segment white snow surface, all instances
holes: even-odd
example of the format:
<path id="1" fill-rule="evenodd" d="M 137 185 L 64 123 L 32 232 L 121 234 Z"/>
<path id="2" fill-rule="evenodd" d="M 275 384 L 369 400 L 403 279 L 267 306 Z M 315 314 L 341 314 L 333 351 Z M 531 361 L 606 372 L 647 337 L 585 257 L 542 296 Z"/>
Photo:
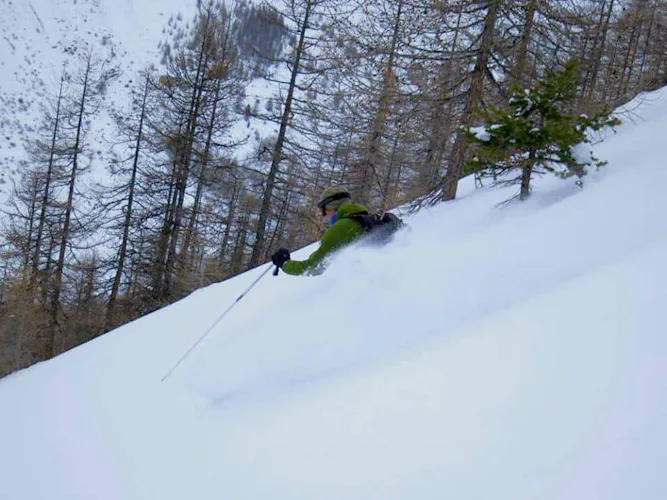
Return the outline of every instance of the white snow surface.
<path id="1" fill-rule="evenodd" d="M 188 20 L 195 12 L 195 0 L 158 0 L 0 0 L 0 73 L 3 77 L 0 81 L 0 203 L 8 193 L 21 161 L 26 159 L 24 144 L 26 137 L 35 138 L 34 129 L 40 120 L 47 97 L 57 94 L 58 82 L 63 65 L 67 60 L 69 72 L 77 71 L 77 54 L 88 46 L 96 58 L 108 58 L 113 51 L 112 65 L 120 65 L 122 76 L 111 85 L 104 98 L 104 107 L 120 106 L 130 99 L 125 86 L 138 78 L 137 72 L 150 63 L 159 64 L 158 42 L 165 37 L 163 32 L 170 17 L 175 17 L 180 11 Z M 100 134 L 110 140 L 114 129 L 104 111 L 94 121 L 92 142 L 100 149 L 108 149 Z"/>
<path id="2" fill-rule="evenodd" d="M 667 499 L 667 264 L 666 185 L 667 91 L 663 89 L 631 104 L 632 117 L 593 152 L 609 165 L 587 177 L 582 191 L 570 180 L 543 178 L 529 201 L 499 208 L 495 205 L 516 193 L 511 189 L 474 189 L 470 180 L 461 181 L 460 198 L 406 219 L 410 227 L 380 250 L 356 246 L 340 253 L 322 277 L 265 276 L 165 383 L 159 381 L 173 363 L 265 268 L 201 290 L 183 300 L 55 358 L 0 380 L 0 496 L 1 500 L 268 499 L 606 499 Z"/>
<path id="3" fill-rule="evenodd" d="M 470 132 L 475 135 L 475 137 L 482 141 L 489 141 L 491 137 L 491 136 L 486 126 L 482 125 L 482 126 L 471 127 Z"/>
<path id="4" fill-rule="evenodd" d="M 118 67 L 121 75 L 109 84 L 99 113 L 93 118 L 88 137 L 89 149 L 99 156 L 92 163 L 94 181 L 108 180 L 106 155 L 117 138 L 116 128 L 108 113 L 109 109 L 124 110 L 131 99 L 130 90 L 141 77 L 139 72 L 152 65 L 162 70 L 159 42 L 170 41 L 169 19 L 174 19 L 174 26 L 190 26 L 197 11 L 198 0 L 0 0 L 0 139 L 0 206 L 5 205 L 14 182 L 18 181 L 22 162 L 28 159 L 26 145 L 37 137 L 36 129 L 43 117 L 43 107 L 56 95 L 63 64 L 67 63 L 68 72 L 75 74 L 80 67 L 78 55 L 88 46 L 96 59 L 111 59 L 107 67 Z M 231 131 L 231 142 L 245 142 L 233 149 L 233 154 L 241 160 L 253 155 L 258 144 L 262 139 L 276 134 L 278 126 L 272 122 L 251 118 L 237 122 Z M 280 87 L 258 79 L 250 82 L 246 89 L 245 103 L 262 109 Z M 286 68 L 275 68 L 277 78 L 285 79 Z M 235 0 L 227 0 L 229 6 L 235 5 Z"/>

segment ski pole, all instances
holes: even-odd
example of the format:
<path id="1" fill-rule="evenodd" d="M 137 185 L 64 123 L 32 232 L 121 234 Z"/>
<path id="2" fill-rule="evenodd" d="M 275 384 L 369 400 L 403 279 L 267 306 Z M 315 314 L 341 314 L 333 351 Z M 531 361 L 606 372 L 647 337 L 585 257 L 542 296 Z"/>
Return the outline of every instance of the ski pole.
<path id="1" fill-rule="evenodd" d="M 271 270 L 272 266 L 268 266 L 266 270 L 233 302 L 210 326 L 188 349 L 164 376 L 160 382 L 164 382 L 189 355 L 194 350 L 214 329 L 217 325 L 229 312 L 264 276 Z"/>

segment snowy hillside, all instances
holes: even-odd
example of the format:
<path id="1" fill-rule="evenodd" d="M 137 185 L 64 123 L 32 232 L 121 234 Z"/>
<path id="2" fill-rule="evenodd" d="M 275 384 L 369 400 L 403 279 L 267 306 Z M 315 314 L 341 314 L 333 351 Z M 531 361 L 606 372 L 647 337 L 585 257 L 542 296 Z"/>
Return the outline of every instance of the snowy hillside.
<path id="1" fill-rule="evenodd" d="M 463 180 L 460 199 L 417 214 L 392 244 L 379 250 L 357 247 L 342 252 L 323 276 L 316 278 L 264 277 L 170 379 L 159 381 L 171 365 L 264 269 L 256 269 L 227 282 L 204 288 L 183 300 L 58 357 L 0 380 L 0 498 L 4 500 L 147 499 L 378 499 L 667 499 L 667 480 L 663 471 L 667 456 L 667 281 L 666 168 L 667 89 L 630 104 L 623 126 L 594 152 L 609 165 L 588 177 L 582 191 L 570 180 L 542 179 L 529 201 L 499 209 L 494 206 L 514 194 L 513 190 L 475 189 Z"/>
<path id="2" fill-rule="evenodd" d="M 115 129 L 106 111 L 110 109 L 122 109 L 131 99 L 129 90 L 138 77 L 138 72 L 151 63 L 159 67 L 161 60 L 159 44 L 173 36 L 176 26 L 187 26 L 197 11 L 196 0 L 179 1 L 174 0 L 0 0 L 0 73 L 3 77 L 0 81 L 0 205 L 5 199 L 22 161 L 26 161 L 25 140 L 34 140 L 33 132 L 38 125 L 48 98 L 57 94 L 58 82 L 64 62 L 72 72 L 76 68 L 77 56 L 86 47 L 90 47 L 97 58 L 109 60 L 108 67 L 119 67 L 121 77 L 114 79 L 105 95 L 102 113 L 94 120 L 93 133 L 89 139 L 101 153 L 107 151 L 115 135 Z M 254 120 L 252 124 L 240 122 L 233 135 L 237 141 L 256 134 L 271 133 L 276 128 Z M 262 82 L 251 82 L 247 90 L 247 102 L 254 104 L 272 90 L 263 88 Z M 99 172 L 106 164 L 102 162 Z"/>
<path id="3" fill-rule="evenodd" d="M 123 94 L 124 84 L 136 77 L 135 72 L 150 62 L 158 61 L 158 43 L 170 17 L 184 11 L 190 15 L 194 13 L 194 1 L 185 3 L 172 0 L 153 2 L 134 0 L 0 0 L 0 32 L 0 66 L 3 76 L 0 86 L 0 184 L 2 195 L 6 195 L 19 161 L 25 158 L 22 140 L 36 125 L 47 96 L 56 92 L 62 64 L 83 47 L 88 46 L 101 56 L 108 57 L 113 54 L 114 63 L 122 65 L 124 75 L 107 96 L 107 104 L 117 103 Z"/>

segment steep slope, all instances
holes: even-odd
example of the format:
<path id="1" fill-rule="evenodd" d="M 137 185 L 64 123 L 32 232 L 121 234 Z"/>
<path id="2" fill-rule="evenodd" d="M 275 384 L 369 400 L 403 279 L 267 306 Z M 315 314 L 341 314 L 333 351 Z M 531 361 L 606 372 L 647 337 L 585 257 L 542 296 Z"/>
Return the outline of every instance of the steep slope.
<path id="1" fill-rule="evenodd" d="M 508 190 L 476 189 L 463 180 L 460 199 L 417 214 L 393 244 L 378 250 L 360 246 L 341 252 L 324 275 L 318 278 L 266 277 L 251 291 L 169 380 L 159 380 L 175 360 L 264 269 L 259 269 L 197 292 L 175 304 L 65 354 L 0 381 L 0 472 L 0 499 L 332 498 L 659 499 L 667 497 L 667 480 L 662 472 L 667 454 L 667 321 L 663 312 L 667 306 L 667 227 L 664 223 L 667 146 L 661 136 L 667 124 L 667 92 L 663 89 L 627 105 L 626 123 L 595 150 L 609 165 L 589 177 L 582 191 L 569 181 L 542 179 L 530 201 L 500 209 L 494 206 L 514 193 Z"/>
<path id="2" fill-rule="evenodd" d="M 93 120 L 92 131 L 87 140 L 103 159 L 117 133 L 108 113 L 109 109 L 122 109 L 131 99 L 129 90 L 137 80 L 139 71 L 151 65 L 160 68 L 161 61 L 160 42 L 172 42 L 178 30 L 189 26 L 197 11 L 198 1 L 159 0 L 0 0 L 0 71 L 3 77 L 0 81 L 0 206 L 4 203 L 20 170 L 21 161 L 27 161 L 26 142 L 35 140 L 35 131 L 41 120 L 44 107 L 57 92 L 60 75 L 65 62 L 70 72 L 76 71 L 79 55 L 87 48 L 91 49 L 96 59 L 107 60 L 107 68 L 117 67 L 121 75 L 110 83 L 105 93 L 101 110 Z M 242 158 L 264 136 L 274 133 L 277 127 L 262 120 L 249 119 L 239 121 L 232 130 L 235 141 L 252 138 L 245 147 L 238 147 L 236 153 Z M 257 106 L 276 89 L 259 79 L 248 83 L 245 102 Z M 107 163 L 99 160 L 95 166 L 101 179 L 107 175 L 103 170 Z M 238 2 L 226 2 L 230 7 Z"/>
<path id="3" fill-rule="evenodd" d="M 158 44 L 169 19 L 181 13 L 189 18 L 195 13 L 195 2 L 180 2 L 173 0 L 150 2 L 135 0 L 1 0 L 0 7 L 2 14 L 0 18 L 0 66 L 3 76 L 0 86 L 0 184 L 0 190 L 5 196 L 10 186 L 9 182 L 25 155 L 22 141 L 37 125 L 46 97 L 57 92 L 57 83 L 63 63 L 87 47 L 91 48 L 98 57 L 111 58 L 111 64 L 121 65 L 123 77 L 113 85 L 105 99 L 107 106 L 123 103 L 126 99 L 124 86 L 136 76 L 136 72 L 150 62 L 159 62 Z M 103 127 L 103 116 L 98 129 Z"/>

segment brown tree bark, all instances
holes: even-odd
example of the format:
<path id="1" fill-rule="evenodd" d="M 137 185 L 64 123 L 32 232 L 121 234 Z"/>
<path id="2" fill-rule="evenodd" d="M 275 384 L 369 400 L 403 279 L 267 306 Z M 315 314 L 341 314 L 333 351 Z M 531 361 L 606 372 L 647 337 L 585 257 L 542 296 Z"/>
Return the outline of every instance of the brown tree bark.
<path id="1" fill-rule="evenodd" d="M 82 93 L 78 105 L 77 120 L 75 140 L 72 147 L 72 165 L 69 177 L 68 193 L 64 215 L 64 219 L 60 241 L 59 255 L 55 270 L 54 289 L 51 304 L 51 332 L 46 349 L 46 354 L 52 356 L 56 354 L 55 343 L 58 326 L 58 315 L 60 308 L 60 297 L 62 290 L 62 284 L 66 253 L 69 241 L 71 220 L 74 203 L 75 188 L 82 146 L 84 122 L 88 100 L 89 85 L 92 74 L 92 55 L 88 53 L 82 77 Z"/>
<path id="2" fill-rule="evenodd" d="M 525 88 L 532 83 L 532 79 L 527 70 L 528 62 L 528 49 L 531 38 L 534 19 L 538 6 L 538 0 L 529 0 L 526 10 L 526 18 L 518 48 L 514 73 L 514 79 L 515 85 Z M 529 163 L 523 167 L 520 196 L 522 200 L 527 199 L 530 193 L 530 181 L 532 173 L 532 162 Z M 533 151 L 530 155 L 534 155 Z"/>
<path id="3" fill-rule="evenodd" d="M 451 58 L 440 66 L 436 79 L 437 85 L 437 95 L 434 104 L 434 111 L 432 132 L 429 139 L 426 162 L 426 175 L 423 188 L 419 190 L 426 193 L 434 189 L 442 166 L 446 148 L 449 139 L 453 117 L 453 106 L 448 103 L 452 95 L 451 82 L 454 64 Z M 463 4 L 460 5 L 451 45 L 451 52 L 457 50 L 463 13 Z"/>
<path id="4" fill-rule="evenodd" d="M 225 260 L 227 253 L 227 248 L 229 244 L 232 224 L 236 214 L 236 206 L 238 195 L 238 188 L 239 180 L 235 178 L 230 199 L 227 217 L 225 223 L 225 229 L 219 252 L 218 263 L 218 269 L 221 273 L 225 268 Z"/>
<path id="5" fill-rule="evenodd" d="M 196 64 L 192 79 L 190 96 L 183 114 L 184 120 L 178 133 L 171 141 L 174 158 L 172 173 L 171 191 L 158 246 L 157 256 L 153 279 L 153 299 L 157 306 L 174 295 L 173 279 L 177 270 L 178 256 L 178 247 L 184 216 L 184 203 L 191 171 L 193 151 L 196 138 L 205 80 L 211 57 L 211 8 L 209 4 L 202 28 L 202 38 L 197 49 Z M 187 58 L 183 57 L 177 61 L 181 66 L 179 71 L 187 71 Z"/>
<path id="6" fill-rule="evenodd" d="M 361 161 L 351 173 L 353 182 L 352 191 L 353 198 L 359 202 L 368 205 L 371 201 L 370 197 L 373 180 L 379 183 L 378 171 L 380 162 L 380 155 L 381 143 L 385 132 L 392 101 L 395 94 L 396 83 L 395 64 L 396 51 L 402 19 L 404 0 L 398 0 L 397 10 L 393 28 L 389 52 L 376 112 L 373 119 L 370 132 L 366 140 L 366 144 Z"/>
<path id="7" fill-rule="evenodd" d="M 32 269 L 30 279 L 30 288 L 34 289 L 39 272 L 41 249 L 46 218 L 46 214 L 49 202 L 52 178 L 54 173 L 56 152 L 56 144 L 59 132 L 63 94 L 63 89 L 66 76 L 65 68 L 63 67 L 60 80 L 58 94 L 56 102 L 56 109 L 53 126 L 49 156 L 43 190 L 40 202 L 40 213 L 34 250 L 32 260 Z"/>
<path id="8" fill-rule="evenodd" d="M 307 31 L 310 27 L 310 17 L 315 0 L 306 0 L 304 17 L 299 29 L 299 38 L 292 67 L 288 90 L 284 108 L 281 118 L 280 126 L 278 135 L 272 156 L 272 163 L 267 177 L 258 219 L 254 243 L 250 260 L 250 266 L 258 266 L 264 258 L 266 228 L 271 207 L 271 203 L 277 175 L 279 170 L 288 123 L 290 119 L 293 99 L 296 86 L 296 79 L 300 69 L 300 63 L 304 50 Z"/>
<path id="9" fill-rule="evenodd" d="M 583 95 L 585 100 L 589 102 L 593 97 L 597 85 L 598 75 L 601 65 L 602 54 L 606 45 L 606 40 L 614 5 L 615 0 L 603 0 L 601 8 L 599 20 L 595 36 L 595 41 L 593 53 L 592 65 L 591 69 L 586 76 L 584 84 L 584 91 Z"/>
<path id="10" fill-rule="evenodd" d="M 480 45 L 474 68 L 471 74 L 470 88 L 467 93 L 464 110 L 460 122 L 460 126 L 467 130 L 472 124 L 474 114 L 481 102 L 485 75 L 495 32 L 495 27 L 500 7 L 501 0 L 489 0 L 487 13 L 485 19 Z M 457 134 L 452 153 L 444 179 L 436 189 L 437 195 L 433 201 L 447 201 L 455 198 L 458 182 L 461 176 L 468 147 L 468 140 L 464 134 Z"/>
<path id="11" fill-rule="evenodd" d="M 118 255 L 118 263 L 112 284 L 112 288 L 107 305 L 105 324 L 105 331 L 107 331 L 112 327 L 114 310 L 120 287 L 122 277 L 124 272 L 133 214 L 134 195 L 136 187 L 140 153 L 143 137 L 143 132 L 144 122 L 146 115 L 146 104 L 149 86 L 149 77 L 147 74 L 144 89 L 133 159 L 133 163 L 130 180 L 128 186 L 128 196 L 125 208 L 125 218 L 123 226 L 123 233 L 120 247 Z"/>

